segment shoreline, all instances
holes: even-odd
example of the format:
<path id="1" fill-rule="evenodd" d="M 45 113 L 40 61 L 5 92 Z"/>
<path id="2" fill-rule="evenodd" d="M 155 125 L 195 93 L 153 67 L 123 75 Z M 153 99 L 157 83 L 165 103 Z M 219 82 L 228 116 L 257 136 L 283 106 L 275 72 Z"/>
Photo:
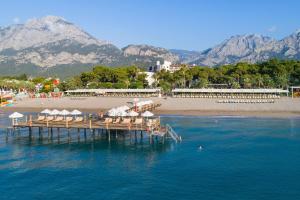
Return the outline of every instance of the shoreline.
<path id="1" fill-rule="evenodd" d="M 152 112 L 157 115 L 164 115 L 185 116 L 191 116 L 189 117 L 195 116 L 199 117 L 204 116 L 240 116 L 247 117 L 268 118 L 291 118 L 300 117 L 300 112 L 279 111 L 273 112 L 275 111 L 229 111 L 223 110 L 225 111 L 213 110 L 209 111 L 205 110 L 163 110 L 159 109 Z M 41 108 L 33 107 L 4 107 L 0 109 L 3 112 L 40 112 L 45 108 L 39 107 Z M 95 113 L 99 111 L 104 111 L 107 109 L 103 108 L 94 108 L 96 109 L 90 108 L 82 108 L 81 111 L 84 112 L 91 113 Z M 71 108 L 70 106 L 69 110 L 77 109 L 79 108 Z M 48 108 L 51 109 L 55 109 L 53 108 Z"/>
<path id="2" fill-rule="evenodd" d="M 286 118 L 293 117 L 300 117 L 300 99 L 284 98 L 278 99 L 275 103 L 263 104 L 227 104 L 217 103 L 216 99 L 178 98 L 140 98 L 141 100 L 152 99 L 155 103 L 159 103 L 162 105 L 157 110 L 153 111 L 154 114 L 161 115 L 199 116 L 236 116 L 259 117 Z M 24 99 L 20 101 L 17 101 L 15 105 L 11 107 L 1 107 L 0 112 L 12 112 L 16 111 L 21 112 L 39 112 L 46 108 L 51 109 L 60 109 L 58 110 L 66 109 L 70 110 L 77 109 L 85 112 L 96 113 L 101 111 L 104 112 L 114 107 L 125 105 L 132 102 L 133 98 L 107 97 L 84 97 L 80 98 L 65 97 L 57 99 Z"/>

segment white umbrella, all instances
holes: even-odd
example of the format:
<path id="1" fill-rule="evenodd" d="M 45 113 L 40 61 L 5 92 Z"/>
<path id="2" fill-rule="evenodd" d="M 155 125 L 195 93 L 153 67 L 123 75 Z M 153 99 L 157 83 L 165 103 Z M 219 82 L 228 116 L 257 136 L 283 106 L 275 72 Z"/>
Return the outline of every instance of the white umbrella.
<path id="1" fill-rule="evenodd" d="M 119 113 L 118 111 L 117 116 L 119 116 L 123 117 L 127 116 L 127 112 L 123 110 L 119 110 Z"/>
<path id="2" fill-rule="evenodd" d="M 134 111 L 130 111 L 127 115 L 127 116 L 134 117 L 138 116 L 140 114 Z"/>
<path id="3" fill-rule="evenodd" d="M 9 114 L 9 118 L 13 119 L 22 118 L 24 115 L 20 113 L 16 112 L 12 113 L 10 116 Z"/>
<path id="4" fill-rule="evenodd" d="M 50 115 L 59 115 L 60 113 L 60 111 L 59 111 L 55 109 L 51 111 Z"/>
<path id="5" fill-rule="evenodd" d="M 48 109 L 46 109 L 40 112 L 43 114 L 50 114 L 52 112 Z"/>
<path id="6" fill-rule="evenodd" d="M 10 116 L 9 114 L 9 118 L 13 119 L 12 120 L 12 125 L 17 125 L 18 122 L 17 121 L 18 118 L 22 118 L 24 115 L 20 113 L 16 112 L 12 113 Z"/>
<path id="7" fill-rule="evenodd" d="M 147 111 L 143 113 L 142 112 L 141 116 L 146 117 L 150 117 L 154 116 L 154 114 L 148 111 Z"/>
<path id="8" fill-rule="evenodd" d="M 70 114 L 70 112 L 64 109 L 65 110 L 63 110 L 58 114 L 65 116 Z"/>
<path id="9" fill-rule="evenodd" d="M 117 109 L 126 110 L 124 111 L 131 109 L 126 105 L 120 107 Z"/>
<path id="10" fill-rule="evenodd" d="M 74 115 L 81 115 L 83 113 L 78 110 L 74 110 L 69 114 Z"/>
<path id="11" fill-rule="evenodd" d="M 114 108 L 108 111 L 108 116 L 114 117 L 117 116 L 119 111 L 116 109 Z"/>

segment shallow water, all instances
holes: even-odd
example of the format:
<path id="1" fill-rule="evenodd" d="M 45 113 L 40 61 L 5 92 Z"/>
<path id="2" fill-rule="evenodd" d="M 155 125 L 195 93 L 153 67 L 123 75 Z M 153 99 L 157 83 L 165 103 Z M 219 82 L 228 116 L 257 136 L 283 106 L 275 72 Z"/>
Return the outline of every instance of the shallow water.
<path id="1" fill-rule="evenodd" d="M 90 138 L 68 142 L 66 138 L 50 140 L 46 139 L 40 140 L 36 137 L 30 141 L 25 135 L 6 140 L 5 135 L 5 130 L 1 128 L 0 145 L 0 199 L 145 199 L 263 199 L 300 199 L 300 119 L 276 119 L 237 117 L 196 117 L 162 116 L 162 122 L 170 124 L 183 137 L 183 142 L 179 144 L 168 142 L 164 144 L 158 143 L 150 145 L 148 140 L 141 141 L 138 139 L 135 144 L 120 138 L 109 143 L 104 139 L 94 141 Z M 6 115 L 1 115 L 0 120 L 0 126 L 9 125 Z"/>

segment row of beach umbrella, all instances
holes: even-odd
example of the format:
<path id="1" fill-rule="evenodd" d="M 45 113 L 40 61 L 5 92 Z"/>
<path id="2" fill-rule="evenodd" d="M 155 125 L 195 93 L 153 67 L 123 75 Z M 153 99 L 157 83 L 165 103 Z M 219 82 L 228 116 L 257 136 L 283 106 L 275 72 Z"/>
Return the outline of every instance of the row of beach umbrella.
<path id="1" fill-rule="evenodd" d="M 120 108 L 113 108 L 111 109 L 107 112 L 108 116 L 113 117 L 124 117 L 128 116 L 131 117 L 135 117 L 139 116 L 139 113 L 136 112 L 132 110 L 128 112 L 125 110 L 119 107 Z M 154 114 L 148 111 L 145 112 L 140 115 L 143 117 L 152 117 Z"/>
<path id="2" fill-rule="evenodd" d="M 52 115 L 64 115 L 62 116 L 71 115 L 80 115 L 83 113 L 78 110 L 74 110 L 70 112 L 69 111 L 64 109 L 65 110 L 60 111 L 56 109 L 52 110 L 46 109 L 42 111 L 41 114 Z"/>
<path id="3" fill-rule="evenodd" d="M 123 107 L 113 108 L 107 112 L 108 116 L 115 117 L 127 117 L 125 116 L 132 117 L 136 117 L 140 114 L 132 110 L 128 112 L 129 108 L 128 106 L 127 109 L 124 105 Z M 50 115 L 60 115 L 64 116 L 69 115 L 80 115 L 83 113 L 78 110 L 73 110 L 72 112 L 68 112 L 70 111 L 63 109 L 65 110 L 60 111 L 55 109 L 53 110 L 46 109 L 42 111 L 41 114 Z M 10 115 L 9 114 L 9 118 L 14 119 L 21 118 L 25 116 L 21 113 L 15 112 Z M 143 117 L 150 117 L 154 116 L 154 114 L 148 111 L 146 111 L 140 115 Z"/>

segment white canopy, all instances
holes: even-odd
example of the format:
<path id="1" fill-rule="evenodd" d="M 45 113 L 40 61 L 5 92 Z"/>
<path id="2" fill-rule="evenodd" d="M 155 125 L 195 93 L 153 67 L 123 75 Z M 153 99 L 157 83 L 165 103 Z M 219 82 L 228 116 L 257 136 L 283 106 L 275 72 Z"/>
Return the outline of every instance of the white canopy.
<path id="1" fill-rule="evenodd" d="M 115 108 L 113 108 L 108 111 L 108 116 L 114 117 L 117 116 L 119 111 Z"/>
<path id="2" fill-rule="evenodd" d="M 119 113 L 118 111 L 117 116 L 119 116 L 123 117 L 127 116 L 127 112 L 123 110 L 119 110 Z"/>
<path id="3" fill-rule="evenodd" d="M 146 117 L 151 117 L 155 115 L 149 111 L 147 111 L 143 113 L 142 112 L 141 116 Z"/>
<path id="4" fill-rule="evenodd" d="M 63 110 L 58 114 L 65 116 L 65 115 L 69 115 L 71 113 L 69 111 L 64 109 L 65 110 Z"/>
<path id="5" fill-rule="evenodd" d="M 147 100 L 145 101 L 141 101 L 137 103 L 136 102 L 136 106 L 141 107 L 145 105 L 153 104 L 153 101 L 151 100 Z"/>
<path id="6" fill-rule="evenodd" d="M 134 117 L 138 116 L 140 114 L 134 111 L 130 111 L 127 115 L 127 116 Z"/>
<path id="7" fill-rule="evenodd" d="M 75 109 L 76 110 L 74 110 L 69 114 L 74 115 L 81 115 L 83 113 L 81 112 L 80 111 Z"/>
<path id="8" fill-rule="evenodd" d="M 40 112 L 43 114 L 50 114 L 51 112 L 51 110 L 47 109 L 44 110 Z"/>
<path id="9" fill-rule="evenodd" d="M 9 118 L 13 119 L 22 118 L 24 115 L 20 113 L 16 112 L 12 113 L 10 116 L 9 114 Z"/>
<path id="10" fill-rule="evenodd" d="M 55 109 L 51 111 L 50 115 L 59 115 L 60 113 L 60 111 L 59 111 Z"/>
<path id="11" fill-rule="evenodd" d="M 125 106 L 118 107 L 118 109 L 125 110 L 125 111 L 130 109 L 127 105 L 123 105 Z"/>

